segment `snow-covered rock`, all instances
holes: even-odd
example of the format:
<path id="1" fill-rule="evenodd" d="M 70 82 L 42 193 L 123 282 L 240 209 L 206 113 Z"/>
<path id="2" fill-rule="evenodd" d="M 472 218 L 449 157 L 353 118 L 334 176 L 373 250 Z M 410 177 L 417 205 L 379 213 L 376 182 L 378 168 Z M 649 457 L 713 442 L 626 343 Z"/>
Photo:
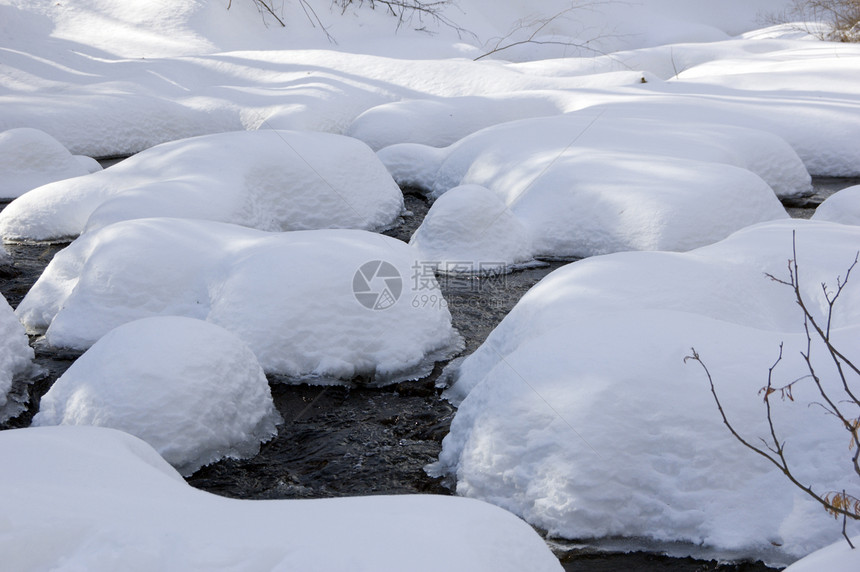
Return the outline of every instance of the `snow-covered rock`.
<path id="1" fill-rule="evenodd" d="M 393 145 L 378 153 L 397 181 L 426 189 L 435 198 L 458 184 L 470 183 L 481 184 L 514 196 L 530 183 L 535 184 L 542 171 L 564 157 L 568 151 L 587 150 L 640 154 L 730 165 L 752 171 L 765 181 L 779 197 L 793 197 L 811 192 L 810 177 L 799 157 L 786 142 L 766 131 L 722 125 L 717 122 L 678 122 L 669 113 L 659 121 L 655 118 L 614 117 L 612 113 L 587 111 L 555 117 L 529 119 L 510 122 L 481 130 L 441 151 L 414 145 Z M 613 169 L 606 167 L 605 180 L 613 181 Z M 639 184 L 647 184 L 649 172 L 644 171 Z M 632 186 L 638 181 L 627 182 Z"/>
<path id="2" fill-rule="evenodd" d="M 809 192 L 809 177 L 796 155 L 784 142 L 767 133 L 708 124 L 684 125 L 663 122 L 605 119 L 598 114 L 577 113 L 558 117 L 517 121 L 482 130 L 443 150 L 415 144 L 391 145 L 378 153 L 400 184 L 422 187 L 434 198 L 459 185 L 479 185 L 491 190 L 531 236 L 531 256 L 579 257 L 625 250 L 686 250 L 714 242 L 747 225 L 788 216 L 767 183 L 748 168 L 767 176 L 783 195 Z M 417 233 L 423 242 L 454 253 L 468 250 L 483 226 L 477 223 L 469 236 L 442 231 L 432 218 Z M 478 205 L 469 210 L 449 209 L 444 226 L 452 228 L 468 227 Z M 502 262 L 516 263 L 511 257 Z"/>
<path id="3" fill-rule="evenodd" d="M 201 467 L 225 457 L 246 458 L 259 452 L 260 444 L 274 437 L 282 420 L 274 406 L 265 374 L 250 349 L 234 335 L 214 324 L 186 317 L 162 316 L 133 321 L 118 327 L 101 338 L 62 375 L 42 398 L 32 425 L 92 425 L 122 430 L 143 439 L 182 474 L 191 474 Z"/>
<path id="4" fill-rule="evenodd" d="M 20 413 L 25 406 L 9 394 L 16 377 L 24 375 L 31 370 L 34 353 L 29 344 L 27 336 L 22 326 L 4 297 L 0 294 L 0 423 Z"/>
<path id="5" fill-rule="evenodd" d="M 410 245 L 418 249 L 422 262 L 436 264 L 441 271 L 463 265 L 474 271 L 484 270 L 494 272 L 507 269 L 511 265 L 529 261 L 532 255 L 531 240 L 527 230 L 496 193 L 477 185 L 464 185 L 450 190 L 434 202 L 421 225 L 410 240 Z"/>
<path id="6" fill-rule="evenodd" d="M 397 239 L 360 230 L 329 230 L 271 233 L 217 222 L 180 219 L 140 219 L 118 223 L 83 235 L 57 254 L 19 306 L 16 314 L 31 332 L 42 332 L 51 346 L 86 349 L 114 327 L 139 318 L 161 315 L 178 315 L 204 319 L 232 331 L 252 349 L 265 370 L 318 384 L 361 376 L 376 384 L 402 380 L 426 373 L 434 361 L 458 349 L 461 342 L 446 308 L 413 308 L 410 286 L 415 264 L 415 250 Z"/>
<path id="7" fill-rule="evenodd" d="M 860 225 L 860 185 L 843 189 L 835 193 L 823 201 L 816 209 L 811 218 L 817 220 L 836 222 L 844 224 Z"/>
<path id="8" fill-rule="evenodd" d="M 359 570 L 382 572 L 416 571 L 487 572 L 560 572 L 561 566 L 538 535 L 525 522 L 496 507 L 469 499 L 427 495 L 382 496 L 311 500 L 233 500 L 193 489 L 148 444 L 128 434 L 105 428 L 63 426 L 0 431 L 2 530 L 0 542 L 4 568 L 21 572 L 44 570 L 111 572 L 117 569 L 207 571 L 226 567 L 239 572 Z"/>
<path id="9" fill-rule="evenodd" d="M 264 130 L 210 135 L 158 145 L 97 174 L 46 185 L 11 203 L 0 215 L 0 234 L 7 239 L 45 240 L 73 236 L 123 220 L 160 216 L 194 218 L 228 222 L 265 230 L 297 230 L 329 228 L 385 229 L 396 220 L 403 208 L 402 194 L 382 164 L 365 144 L 352 138 L 330 134 Z"/>
<path id="10" fill-rule="evenodd" d="M 770 435 L 760 392 L 784 342 L 783 360 L 775 370 L 774 386 L 782 387 L 807 373 L 799 352 L 806 349 L 803 320 L 790 288 L 765 277 L 765 271 L 785 280 L 795 231 L 801 290 L 815 317 L 827 316 L 820 283 L 835 287 L 855 258 L 860 240 L 860 227 L 794 220 L 761 224 L 741 231 L 719 243 L 686 253 L 631 252 L 591 258 L 556 270 L 528 292 L 475 353 L 464 360 L 455 373 L 450 398 L 462 401 L 432 473 L 456 475 L 458 494 L 490 501 L 512 511 L 551 534 L 571 538 L 629 537 L 705 546 L 726 557 L 752 557 L 785 564 L 839 539 L 842 526 L 789 482 L 779 470 L 738 443 L 722 423 L 701 366 L 684 360 L 693 346 L 709 369 L 726 414 L 738 431 L 753 443 Z M 801 381 L 793 388 L 793 401 L 772 397 L 775 425 L 797 477 L 822 492 L 850 490 L 856 482 L 844 429 L 812 403 L 822 400 L 813 384 Z M 834 310 L 830 340 L 857 364 L 860 359 L 854 342 L 860 334 L 860 282 L 851 278 Z M 826 388 L 842 391 L 831 360 L 818 343 L 813 345 L 813 360 Z"/>
<path id="11" fill-rule="evenodd" d="M 90 157 L 74 156 L 54 138 L 40 130 L 29 128 L 18 128 L 0 132 L 0 197 L 5 199 L 17 197 L 30 190 L 55 181 L 86 175 L 101 170 L 100 165 Z"/>

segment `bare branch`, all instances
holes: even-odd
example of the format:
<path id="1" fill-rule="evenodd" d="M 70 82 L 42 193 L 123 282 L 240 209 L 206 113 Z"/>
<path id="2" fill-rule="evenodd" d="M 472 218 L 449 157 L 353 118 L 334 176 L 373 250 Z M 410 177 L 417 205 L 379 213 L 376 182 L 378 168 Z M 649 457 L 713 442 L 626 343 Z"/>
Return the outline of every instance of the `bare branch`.
<path id="1" fill-rule="evenodd" d="M 792 233 L 792 257 L 787 263 L 788 279 L 766 274 L 767 278 L 777 283 L 791 288 L 796 302 L 802 313 L 806 347 L 800 354 L 808 373 L 783 386 L 774 386 L 774 372 L 783 360 L 783 343 L 779 347 L 779 355 L 768 371 L 767 383 L 758 393 L 763 394 L 769 435 L 768 439 L 760 438 L 761 446 L 754 445 L 741 436 L 729 420 L 717 393 L 711 374 L 695 349 L 684 359 L 698 361 L 706 373 L 712 395 L 724 423 L 736 440 L 752 451 L 770 461 L 797 487 L 819 503 L 830 514 L 843 520 L 842 533 L 853 549 L 846 532 L 847 519 L 860 520 L 860 499 L 844 491 L 821 494 L 813 490 L 812 486 L 801 483 L 793 473 L 786 455 L 785 441 L 780 439 L 773 417 L 771 395 L 778 394 L 784 400 L 794 401 L 793 390 L 797 384 L 811 379 L 823 401 L 810 404 L 822 406 L 826 413 L 835 417 L 850 434 L 849 450 L 854 471 L 860 478 L 860 404 L 848 381 L 848 373 L 860 374 L 856 365 L 833 346 L 831 335 L 831 328 L 836 305 L 860 259 L 859 250 L 845 274 L 845 278 L 837 277 L 835 291 L 829 290 L 826 283 L 820 284 L 827 304 L 826 308 L 825 327 L 821 326 L 804 298 L 801 287 L 800 267 L 797 254 L 796 232 Z M 826 353 L 834 363 L 844 396 L 836 396 L 832 387 L 826 386 L 818 372 L 813 355 L 813 341 L 816 347 L 822 346 Z"/>
<path id="2" fill-rule="evenodd" d="M 560 11 L 553 15 L 529 20 L 524 19 L 517 22 L 511 30 L 503 37 L 496 39 L 496 43 L 490 50 L 473 59 L 477 61 L 500 52 L 519 46 L 528 44 L 539 45 L 557 45 L 585 50 L 594 54 L 607 56 L 611 55 L 588 45 L 594 38 L 583 43 L 559 40 L 537 40 L 538 36 L 550 25 L 576 11 L 592 9 L 593 6 L 603 4 L 603 0 L 591 2 L 572 2 L 569 7 Z M 531 28 L 531 32 L 525 39 L 511 40 L 515 35 Z M 615 37 L 615 35 L 602 33 L 597 36 L 601 38 Z M 631 68 L 619 60 L 615 60 L 626 68 Z"/>

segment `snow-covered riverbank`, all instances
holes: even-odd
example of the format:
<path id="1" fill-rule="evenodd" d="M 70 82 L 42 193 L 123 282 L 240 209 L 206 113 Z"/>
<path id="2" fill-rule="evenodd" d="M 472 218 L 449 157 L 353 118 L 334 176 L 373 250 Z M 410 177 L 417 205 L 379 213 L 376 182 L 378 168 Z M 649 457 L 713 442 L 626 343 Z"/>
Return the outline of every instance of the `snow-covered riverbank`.
<path id="1" fill-rule="evenodd" d="M 759 374 L 774 359 L 765 348 L 798 340 L 796 314 L 771 291 L 761 272 L 779 273 L 790 253 L 792 230 L 813 282 L 836 283 L 860 248 L 856 189 L 836 194 L 809 223 L 790 219 L 782 203 L 800 204 L 811 193 L 810 176 L 860 177 L 860 46 L 821 41 L 797 26 L 763 27 L 756 13 L 786 6 L 778 0 L 731 1 L 718 12 L 706 1 L 649 0 L 578 5 L 552 0 L 537 15 L 528 3 L 469 0 L 441 8 L 449 24 L 427 15 L 398 22 L 383 10 L 353 4 L 342 14 L 323 1 L 284 4 L 285 29 L 258 13 L 252 2 L 160 4 L 90 0 L 74 3 L 0 1 L 0 197 L 17 198 L 0 215 L 0 230 L 7 241 L 76 240 L 57 256 L 17 309 L 3 319 L 0 413 L 12 417 L 33 356 L 23 332 L 43 334 L 40 349 L 94 348 L 51 392 L 36 423 L 61 427 L 0 432 L 3 460 L 17 467 L 0 485 L 18 525 L 0 531 L 22 570 L 64 562 L 108 569 L 119 559 L 147 566 L 199 567 L 240 558 L 253 544 L 262 556 L 241 569 L 330 569 L 339 554 L 312 556 L 344 540 L 358 509 L 386 531 L 384 545 L 365 537 L 346 552 L 372 569 L 396 569 L 404 554 L 429 552 L 466 570 L 558 569 L 534 531 L 502 510 L 462 499 L 414 498 L 306 503 L 290 526 L 334 518 L 344 525 L 304 556 L 268 542 L 265 524 L 281 520 L 291 504 L 222 503 L 172 481 L 176 475 L 148 446 L 121 434 L 64 425 L 117 426 L 148 440 L 175 464 L 248 455 L 274 431 L 270 394 L 238 400 L 266 372 L 287 383 L 387 384 L 423 376 L 462 348 L 440 280 L 504 280 L 505 272 L 552 259 L 592 258 L 561 268 L 532 289 L 475 353 L 448 368 L 449 397 L 460 406 L 434 473 L 456 481 L 457 492 L 507 509 L 534 525 L 567 539 L 634 537 L 657 543 L 702 545 L 714 554 L 784 564 L 839 539 L 841 529 L 765 465 L 748 458 L 720 424 L 705 386 L 691 382 L 682 361 L 691 344 L 703 351 L 740 419 L 755 420 Z M 176 356 L 176 371 L 196 372 L 219 387 L 199 403 L 208 412 L 192 419 L 158 405 L 194 386 L 171 382 L 140 347 L 155 328 L 178 324 L 245 352 L 216 351 L 202 364 Z M 851 488 L 851 468 L 827 461 L 843 445 L 812 410 L 804 409 L 799 470 L 818 487 Z M 152 535 L 166 513 L 187 524 L 219 505 L 250 529 L 244 538 L 212 522 L 211 532 L 234 538 L 207 553 L 202 520 L 181 550 Z M 435 201 L 409 244 L 379 234 L 409 217 L 395 182 Z M 854 279 L 841 291 L 833 336 L 856 338 L 858 284 Z M 85 481 L 96 479 L 106 496 L 69 504 Z M 114 358 L 128 363 L 134 384 L 111 384 Z M 15 547 L 57 537 L 38 562 Z M 133 154 L 136 158 L 102 171 L 91 158 Z M 55 529 L 37 524 L 34 503 L 54 511 Z M 127 493 L 134 482 L 159 500 L 142 505 Z M 147 376 L 159 377 L 158 399 L 143 400 Z M 45 479 L 52 470 L 78 475 L 56 488 Z M 401 518 L 412 513 L 427 517 L 419 530 Z M 105 518 L 116 524 L 114 537 L 97 532 Z M 171 448 L 170 435 L 182 432 L 182 447 Z M 448 540 L 433 539 L 429 531 L 443 528 Z"/>

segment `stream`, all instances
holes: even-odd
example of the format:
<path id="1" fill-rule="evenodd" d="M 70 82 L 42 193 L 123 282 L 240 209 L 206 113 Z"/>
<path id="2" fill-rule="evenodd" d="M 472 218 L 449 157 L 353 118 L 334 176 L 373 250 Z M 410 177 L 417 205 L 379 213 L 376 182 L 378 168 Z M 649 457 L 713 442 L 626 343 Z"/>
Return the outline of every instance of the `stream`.
<path id="1" fill-rule="evenodd" d="M 280 383 L 276 376 L 269 376 L 274 402 L 285 421 L 276 438 L 263 445 L 259 454 L 248 460 L 224 460 L 202 468 L 186 480 L 193 486 L 223 496 L 244 499 L 316 498 L 358 495 L 424 493 L 453 494 L 447 483 L 427 476 L 422 467 L 436 460 L 456 409 L 441 397 L 436 382 L 445 364 L 439 364 L 427 378 L 374 389 L 356 387 L 291 385 Z M 526 291 L 552 271 L 571 261 L 546 261 L 541 265 L 491 279 L 439 277 L 441 287 L 455 326 L 466 340 L 465 356 L 477 348 Z M 623 547 L 586 545 L 548 540 L 550 546 L 559 557 L 566 571 L 606 571 L 613 570 L 686 572 L 712 570 L 762 571 L 773 570 L 760 563 L 723 564 L 707 559 L 675 558 L 637 547 L 637 552 L 625 553 Z M 11 244 L 5 246 L 15 261 L 11 267 L 0 268 L 0 290 L 14 309 L 50 261 L 66 244 Z M 42 396 L 79 354 L 45 349 L 36 344 L 36 362 L 42 366 L 42 374 L 27 387 L 28 410 L 2 425 L 0 429 L 28 426 Z M 815 196 L 785 204 L 793 217 L 809 217 L 823 198 L 844 187 L 860 184 L 860 179 L 816 178 Z M 384 234 L 407 241 L 430 207 L 420 195 L 404 189 L 406 207 L 410 212 L 399 226 Z"/>

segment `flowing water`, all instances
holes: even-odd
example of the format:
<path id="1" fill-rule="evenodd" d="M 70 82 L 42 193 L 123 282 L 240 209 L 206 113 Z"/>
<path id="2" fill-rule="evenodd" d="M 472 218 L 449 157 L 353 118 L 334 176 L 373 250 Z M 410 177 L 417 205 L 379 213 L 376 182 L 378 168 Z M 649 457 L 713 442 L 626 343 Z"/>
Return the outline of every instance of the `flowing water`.
<path id="1" fill-rule="evenodd" d="M 203 468 L 187 479 L 191 485 L 220 495 L 245 499 L 315 498 L 354 495 L 420 493 L 453 494 L 443 481 L 429 477 L 422 468 L 437 458 L 455 412 L 435 385 L 444 364 L 439 364 L 431 375 L 423 379 L 375 389 L 357 387 L 290 385 L 270 376 L 274 401 L 285 421 L 276 438 L 262 446 L 259 455 L 247 460 L 225 460 Z M 467 342 L 463 356 L 474 351 L 528 289 L 553 270 L 569 262 L 554 261 L 499 277 L 440 279 L 441 290 L 455 324 Z M 627 554 L 615 549 L 599 549 L 574 543 L 550 541 L 567 571 L 605 571 L 612 570 L 649 571 L 770 570 L 759 563 L 722 564 L 708 559 L 674 558 L 646 550 Z M 37 244 L 33 245 L 6 245 L 15 264 L 0 271 L 0 291 L 14 308 L 63 244 Z M 41 397 L 74 360 L 78 354 L 45 350 L 36 345 L 38 363 L 44 368 L 41 376 L 28 386 L 28 410 L 0 428 L 27 427 Z M 860 179 L 816 179 L 816 196 L 787 205 L 792 216 L 808 217 L 824 197 L 841 188 L 860 183 Z M 385 234 L 407 241 L 430 207 L 421 197 L 406 191 L 406 204 L 411 213 L 404 217 L 400 225 Z"/>

